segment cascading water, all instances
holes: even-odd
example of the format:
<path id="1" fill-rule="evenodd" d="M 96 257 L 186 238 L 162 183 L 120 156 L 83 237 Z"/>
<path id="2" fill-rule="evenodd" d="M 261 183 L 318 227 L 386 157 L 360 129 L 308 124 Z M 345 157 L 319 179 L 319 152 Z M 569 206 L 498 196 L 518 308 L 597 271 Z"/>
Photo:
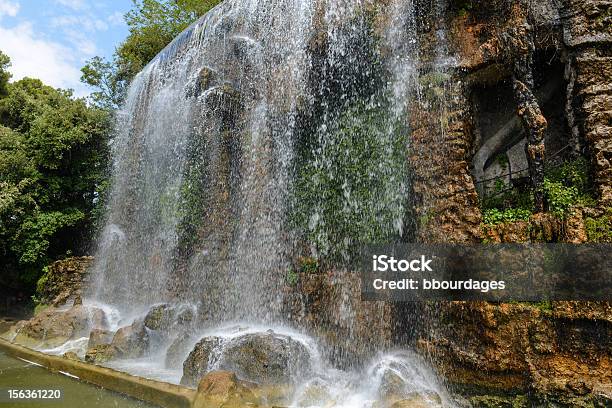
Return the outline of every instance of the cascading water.
<path id="1" fill-rule="evenodd" d="M 215 296 L 215 304 L 207 304 L 206 311 L 218 319 L 249 318 L 275 312 L 268 306 L 277 304 L 274 272 L 284 267 L 286 248 L 284 224 L 289 168 L 291 162 L 296 106 L 303 92 L 307 63 L 305 52 L 312 12 L 307 2 L 280 1 L 270 4 L 253 2 L 225 2 L 182 34 L 141 73 L 130 88 L 127 101 L 119 116 L 118 133 L 114 145 L 116 161 L 107 223 L 96 259 L 93 297 L 121 307 L 133 308 L 176 297 L 196 303 Z"/>
<path id="2" fill-rule="evenodd" d="M 320 406 L 334 401 L 337 406 L 364 406 L 382 396 L 391 376 L 404 395 L 421 394 L 434 405 L 447 401 L 433 374 L 411 353 L 393 353 L 374 359 L 369 368 L 343 372 L 332 368 L 333 362 L 325 362 L 315 341 L 285 327 L 293 325 L 283 317 L 283 286 L 297 256 L 315 256 L 344 266 L 356 244 L 404 239 L 413 227 L 409 216 L 408 130 L 407 113 L 417 77 L 415 7 L 411 0 L 393 0 L 384 4 L 366 0 L 306 0 L 244 1 L 226 0 L 179 36 L 137 76 L 130 88 L 125 105 L 118 114 L 117 132 L 113 145 L 115 162 L 106 223 L 99 242 L 88 301 L 104 305 L 120 316 L 115 325 L 129 324 L 156 304 L 187 304 L 195 316 L 187 328 L 176 328 L 188 339 L 177 354 L 182 362 L 202 336 L 216 336 L 214 354 L 222 355 L 228 341 L 270 328 L 305 345 L 313 370 L 296 381 L 295 406 Z M 178 383 L 182 367 L 168 369 L 162 360 L 173 346 L 164 338 L 153 342 L 158 351 L 138 360 L 121 360 L 113 366 Z M 314 386 L 321 401 L 309 397 Z"/>

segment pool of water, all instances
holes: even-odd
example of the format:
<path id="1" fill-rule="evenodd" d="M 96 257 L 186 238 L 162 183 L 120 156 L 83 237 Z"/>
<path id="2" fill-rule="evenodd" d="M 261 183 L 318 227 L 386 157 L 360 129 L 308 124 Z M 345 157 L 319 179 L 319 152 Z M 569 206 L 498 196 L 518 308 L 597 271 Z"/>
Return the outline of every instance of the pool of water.
<path id="1" fill-rule="evenodd" d="M 12 357 L 0 351 L 0 392 L 0 407 L 28 408 L 33 407 L 49 407 L 82 408 L 82 407 L 153 408 L 154 406 L 108 390 L 82 382 L 75 378 L 65 375 L 50 372 L 44 368 L 20 359 Z M 22 390 L 31 389 L 57 389 L 61 391 L 61 399 L 57 400 L 14 401 L 8 399 L 8 389 Z"/>

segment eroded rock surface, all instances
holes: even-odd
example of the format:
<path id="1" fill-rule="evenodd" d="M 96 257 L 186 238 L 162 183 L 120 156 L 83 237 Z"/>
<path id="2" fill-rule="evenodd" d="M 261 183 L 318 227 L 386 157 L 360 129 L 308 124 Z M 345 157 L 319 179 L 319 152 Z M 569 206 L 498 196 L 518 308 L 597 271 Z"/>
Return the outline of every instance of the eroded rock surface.
<path id="1" fill-rule="evenodd" d="M 87 281 L 87 272 L 93 261 L 93 257 L 87 256 L 82 257 L 73 257 L 57 261 L 48 266 L 45 274 L 39 281 L 37 289 L 37 294 L 42 304 L 49 304 L 55 306 L 61 305 L 73 298 L 81 295 L 82 284 Z"/>
<path id="2" fill-rule="evenodd" d="M 309 352 L 303 344 L 287 336 L 268 331 L 269 332 L 247 334 L 231 339 L 225 339 L 218 337 L 209 337 L 202 339 L 188 356 L 183 366 L 182 384 L 193 386 L 210 369 L 228 370 L 236 373 L 241 379 L 262 384 L 283 384 L 290 383 L 299 377 L 308 374 L 311 368 Z"/>
<path id="3" fill-rule="evenodd" d="M 114 334 L 113 332 L 101 329 L 95 329 L 90 332 L 90 334 L 87 348 L 90 348 L 101 345 L 106 344 L 110 344 L 113 338 Z"/>
<path id="4" fill-rule="evenodd" d="M 119 355 L 123 358 L 136 358 L 141 357 L 148 352 L 150 344 L 150 337 L 146 327 L 142 321 L 137 321 L 130 325 L 122 327 L 115 333 L 111 342 L 112 346 L 119 350 Z"/>
<path id="5" fill-rule="evenodd" d="M 14 341 L 17 343 L 32 347 L 54 347 L 62 344 L 69 340 L 88 335 L 87 331 L 90 326 L 90 320 L 92 313 L 96 312 L 97 308 L 88 308 L 82 305 L 77 305 L 67 310 L 59 310 L 53 307 L 50 307 L 40 312 L 30 320 L 20 323 L 14 327 L 15 336 Z"/>
<path id="6" fill-rule="evenodd" d="M 542 399 L 552 399 L 570 406 L 586 406 L 602 396 L 612 396 L 612 361 L 610 357 L 612 325 L 612 311 L 609 304 L 604 302 L 555 302 L 537 305 L 517 304 L 492 304 L 484 302 L 453 302 L 437 306 L 443 319 L 462 323 L 441 325 L 430 333 L 430 338 L 421 340 L 419 344 L 423 351 L 433 356 L 443 376 L 452 383 L 459 384 L 468 394 L 478 389 L 489 389 L 493 393 L 523 394 L 529 392 Z"/>
<path id="7" fill-rule="evenodd" d="M 194 408 L 236 408 L 248 406 L 258 406 L 260 402 L 249 386 L 253 385 L 239 380 L 234 373 L 226 371 L 213 371 L 206 375 L 198 384 L 198 394 L 193 405 Z"/>

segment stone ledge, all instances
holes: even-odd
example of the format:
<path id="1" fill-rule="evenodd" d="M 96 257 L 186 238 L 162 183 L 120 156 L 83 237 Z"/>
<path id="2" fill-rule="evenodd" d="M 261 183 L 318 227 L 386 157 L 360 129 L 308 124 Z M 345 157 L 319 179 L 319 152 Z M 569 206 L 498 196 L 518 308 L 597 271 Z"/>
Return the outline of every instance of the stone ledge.
<path id="1" fill-rule="evenodd" d="M 39 364 L 53 372 L 65 372 L 77 377 L 82 381 L 102 387 L 106 389 L 121 393 L 140 400 L 145 401 L 164 408 L 188 408 L 192 407 L 196 398 L 197 391 L 186 387 L 143 378 L 131 375 L 108 368 L 94 365 L 58 356 L 52 356 L 12 343 L 0 338 L 0 349 L 10 355 L 17 357 Z"/>

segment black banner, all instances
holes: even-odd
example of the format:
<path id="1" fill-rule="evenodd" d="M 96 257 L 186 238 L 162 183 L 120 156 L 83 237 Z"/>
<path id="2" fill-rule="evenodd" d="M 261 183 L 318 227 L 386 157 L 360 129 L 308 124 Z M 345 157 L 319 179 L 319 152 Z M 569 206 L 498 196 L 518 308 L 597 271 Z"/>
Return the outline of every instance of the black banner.
<path id="1" fill-rule="evenodd" d="M 487 244 L 467 246 L 455 245 L 396 244 L 381 246 L 370 246 L 362 249 L 360 259 L 362 300 L 412 301 L 427 300 L 456 300 L 521 301 L 537 302 L 549 300 L 562 300 L 607 301 L 612 300 L 611 284 L 612 270 L 612 245 L 608 244 Z"/>

